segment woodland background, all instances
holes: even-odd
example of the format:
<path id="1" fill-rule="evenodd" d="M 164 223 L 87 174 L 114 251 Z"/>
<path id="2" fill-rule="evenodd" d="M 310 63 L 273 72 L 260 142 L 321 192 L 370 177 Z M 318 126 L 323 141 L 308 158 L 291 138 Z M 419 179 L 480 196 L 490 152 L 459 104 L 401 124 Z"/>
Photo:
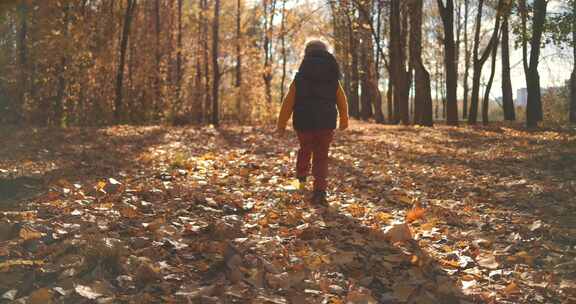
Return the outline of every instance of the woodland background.
<path id="1" fill-rule="evenodd" d="M 574 1 L 475 1 L 469 0 L 423 1 L 347 0 L 343 1 L 243 0 L 213 0 L 41 1 L 3 1 L 0 17 L 0 107 L 3 122 L 52 126 L 167 123 L 218 123 L 223 120 L 250 123 L 271 121 L 299 63 L 305 41 L 311 37 L 320 37 L 331 43 L 342 66 L 344 82 L 352 117 L 377 122 L 432 125 L 434 120 L 443 120 L 452 125 L 463 119 L 471 123 L 516 119 L 510 71 L 510 49 L 521 49 L 528 96 L 527 106 L 519 111 L 520 118 L 532 127 L 545 118 L 551 122 L 563 123 L 575 120 L 574 77 L 559 90 L 541 93 L 538 75 L 541 46 L 557 48 L 562 63 L 572 64 L 574 41 Z M 503 85 L 497 88 L 493 84 L 495 79 Z"/>

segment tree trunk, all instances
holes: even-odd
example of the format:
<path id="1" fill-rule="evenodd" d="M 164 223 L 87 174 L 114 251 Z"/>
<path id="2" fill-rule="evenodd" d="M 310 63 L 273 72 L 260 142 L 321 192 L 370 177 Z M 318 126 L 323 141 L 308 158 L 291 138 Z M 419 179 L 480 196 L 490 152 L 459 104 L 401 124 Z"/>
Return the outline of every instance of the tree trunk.
<path id="1" fill-rule="evenodd" d="M 204 108 L 205 112 L 203 116 L 204 118 L 204 122 L 208 122 L 211 120 L 209 115 L 212 104 L 212 98 L 210 93 L 211 89 L 210 69 L 209 58 L 209 45 L 208 22 L 208 4 L 207 0 L 200 0 L 202 14 L 201 18 L 202 28 L 202 43 L 204 71 Z"/>
<path id="2" fill-rule="evenodd" d="M 572 1 L 573 5 L 572 9 L 572 13 L 574 17 L 572 27 L 572 39 L 573 57 L 575 62 L 573 64 L 573 70 L 571 75 L 570 84 L 570 106 L 569 121 L 572 123 L 576 123 L 576 1 Z"/>
<path id="3" fill-rule="evenodd" d="M 235 84 L 236 88 L 240 88 L 242 84 L 242 44 L 241 37 L 242 39 L 241 22 L 242 4 L 242 0 L 237 0 L 236 23 L 236 71 L 235 69 L 236 75 L 236 82 Z"/>
<path id="4" fill-rule="evenodd" d="M 280 36 L 281 34 L 281 42 L 282 64 L 282 70 L 280 90 L 280 102 L 284 98 L 285 92 L 285 86 L 287 71 L 287 56 L 285 32 L 286 12 L 286 1 L 288 0 L 283 0 L 282 5 L 282 10 L 281 31 Z"/>
<path id="5" fill-rule="evenodd" d="M 181 95 L 182 90 L 183 70 L 183 60 L 182 56 L 183 44 L 183 0 L 178 0 L 178 22 L 177 45 L 177 77 L 176 96 L 178 105 L 181 106 L 182 100 L 182 93 Z"/>
<path id="6" fill-rule="evenodd" d="M 162 110 L 161 99 L 161 79 L 160 81 L 161 73 L 161 55 L 160 36 L 161 32 L 160 7 L 160 0 L 155 0 L 154 5 L 154 11 L 155 33 L 155 64 L 154 87 L 155 94 L 154 107 L 154 113 L 153 115 L 154 119 L 158 119 Z"/>
<path id="7" fill-rule="evenodd" d="M 493 48 L 497 47 L 499 30 L 501 21 L 501 13 L 503 0 L 499 0 L 497 10 L 495 25 L 488 45 L 483 52 L 480 58 L 478 58 L 479 53 L 481 25 L 484 5 L 484 0 L 478 0 L 478 9 L 476 21 L 476 25 L 473 52 L 473 71 L 472 92 L 469 117 L 468 118 L 468 123 L 473 125 L 477 123 L 478 110 L 480 94 L 480 84 L 482 69 L 485 63 L 490 57 Z"/>
<path id="8" fill-rule="evenodd" d="M 390 30 L 390 62 L 393 73 L 392 79 L 394 88 L 394 109 L 395 123 L 401 122 L 406 125 L 410 123 L 408 106 L 409 96 L 410 80 L 409 71 L 406 70 L 406 32 L 407 25 L 405 16 L 403 16 L 401 7 L 402 3 L 398 0 L 391 0 L 391 7 Z"/>
<path id="9" fill-rule="evenodd" d="M 264 0 L 264 21 L 265 19 L 264 28 L 264 48 L 265 54 L 263 78 L 265 87 L 266 96 L 268 103 L 272 103 L 272 82 L 273 74 L 272 70 L 273 50 L 273 45 L 272 41 L 273 37 L 273 32 L 274 20 L 276 4 L 276 0 L 269 0 L 272 2 L 268 6 L 268 0 Z"/>
<path id="10" fill-rule="evenodd" d="M 218 61 L 219 53 L 219 30 L 220 24 L 219 20 L 220 16 L 220 0 L 214 0 L 214 10 L 212 50 L 213 81 L 212 94 L 212 123 L 215 127 L 219 125 L 219 95 L 220 73 Z"/>
<path id="11" fill-rule="evenodd" d="M 26 97 L 26 93 L 28 86 L 28 77 L 27 73 L 28 69 L 28 49 L 27 45 L 28 31 L 28 17 L 29 9 L 26 1 L 21 1 L 18 9 L 20 17 L 20 28 L 19 28 L 17 44 L 18 50 L 18 61 L 20 72 L 19 79 L 20 83 L 18 89 L 19 93 L 17 105 L 12 110 L 12 111 L 17 123 L 22 123 L 24 116 L 24 108 Z"/>
<path id="12" fill-rule="evenodd" d="M 447 125 L 458 125 L 457 91 L 457 82 L 458 78 L 457 76 L 456 47 L 454 39 L 454 4 L 453 0 L 447 0 L 445 7 L 442 0 L 437 0 L 438 5 L 442 19 L 444 30 L 445 67 L 446 75 L 447 113 Z"/>
<path id="13" fill-rule="evenodd" d="M 431 92 L 430 75 L 426 69 L 422 61 L 422 22 L 423 0 L 410 0 L 410 21 L 411 34 L 410 41 L 410 52 L 415 72 L 415 86 L 414 109 L 414 122 L 420 125 L 429 126 L 433 126 L 432 109 L 432 101 Z"/>
<path id="14" fill-rule="evenodd" d="M 488 125 L 489 121 L 489 107 L 490 93 L 494 78 L 495 74 L 496 65 L 497 51 L 497 44 L 496 42 L 492 50 L 492 54 L 491 73 L 485 91 L 483 102 L 482 115 L 483 123 L 484 125 Z"/>
<path id="15" fill-rule="evenodd" d="M 470 12 L 469 5 L 469 0 L 465 0 L 464 35 L 465 61 L 465 70 L 463 82 L 463 104 L 462 115 L 463 119 L 467 119 L 468 115 L 468 108 L 469 86 L 469 80 L 470 58 L 471 56 L 469 46 L 468 28 L 469 12 Z"/>
<path id="16" fill-rule="evenodd" d="M 502 37 L 501 42 L 502 48 L 501 52 L 502 62 L 502 87 L 503 105 L 504 119 L 510 121 L 515 121 L 515 109 L 514 105 L 512 88 L 511 79 L 510 56 L 509 43 L 509 25 L 508 17 L 505 17 L 502 24 Z"/>
<path id="17" fill-rule="evenodd" d="M 542 111 L 540 81 L 538 68 L 540 53 L 541 41 L 544 29 L 548 0 L 535 0 L 533 4 L 534 10 L 532 25 L 532 30 L 530 42 L 530 56 L 528 59 L 527 48 L 527 41 L 523 41 L 523 59 L 528 95 L 526 113 L 526 124 L 528 128 L 534 128 L 538 126 L 538 122 L 542 120 L 543 116 Z M 525 0 L 520 0 L 520 8 L 522 19 L 522 24 L 523 32 L 526 33 L 526 26 L 527 16 Z"/>
<path id="18" fill-rule="evenodd" d="M 388 121 L 389 123 L 393 123 L 393 117 L 394 119 L 393 112 L 394 112 L 393 105 L 393 84 L 390 78 L 390 71 L 389 74 L 389 78 L 387 82 L 387 107 Z"/>
<path id="19" fill-rule="evenodd" d="M 133 17 L 134 11 L 136 6 L 137 0 L 127 0 L 127 6 L 125 12 L 124 19 L 124 23 L 123 27 L 121 40 L 120 45 L 120 58 L 118 67 L 117 72 L 116 80 L 115 97 L 115 109 L 114 113 L 116 122 L 118 123 L 122 122 L 124 116 L 123 101 L 123 81 L 127 47 L 129 38 L 130 28 Z"/>
<path id="20" fill-rule="evenodd" d="M 351 79 L 351 93 L 348 100 L 349 102 L 349 106 L 350 116 L 357 119 L 360 115 L 359 96 L 359 81 L 360 77 L 359 72 L 358 44 L 357 35 L 350 24 L 349 40 L 350 38 L 351 68 L 352 72 Z"/>
<path id="21" fill-rule="evenodd" d="M 361 10 L 360 15 L 361 61 L 362 72 L 361 83 L 361 118 L 364 120 L 368 120 L 374 116 L 374 110 L 372 106 L 373 100 L 376 100 L 376 92 L 377 85 L 375 82 L 375 74 L 374 69 L 375 65 L 373 52 L 374 46 L 369 24 L 371 23 L 373 18 L 372 1 L 368 1 L 364 4 L 357 3 L 357 7 Z"/>
<path id="22" fill-rule="evenodd" d="M 237 0 L 236 6 L 236 58 L 235 75 L 236 99 L 236 109 L 239 120 L 241 121 L 243 116 L 242 113 L 242 94 L 241 90 L 242 86 L 242 31 L 241 27 L 242 15 L 242 0 Z"/>

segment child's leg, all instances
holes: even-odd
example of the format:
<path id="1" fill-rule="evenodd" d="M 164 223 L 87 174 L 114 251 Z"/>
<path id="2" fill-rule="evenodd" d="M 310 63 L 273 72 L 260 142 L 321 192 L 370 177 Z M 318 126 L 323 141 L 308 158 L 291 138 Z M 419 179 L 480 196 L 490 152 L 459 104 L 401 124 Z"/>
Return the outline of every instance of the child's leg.
<path id="1" fill-rule="evenodd" d="M 296 167 L 296 174 L 297 178 L 306 178 L 309 173 L 311 165 L 311 161 L 314 143 L 314 137 L 312 132 L 304 132 L 298 131 L 297 133 L 300 146 L 297 156 Z"/>
<path id="2" fill-rule="evenodd" d="M 327 129 L 329 130 L 320 130 L 316 132 L 314 149 L 313 158 L 313 163 L 314 187 L 314 191 L 326 191 L 327 187 L 328 166 L 329 154 L 329 148 L 334 134 L 334 130 Z"/>

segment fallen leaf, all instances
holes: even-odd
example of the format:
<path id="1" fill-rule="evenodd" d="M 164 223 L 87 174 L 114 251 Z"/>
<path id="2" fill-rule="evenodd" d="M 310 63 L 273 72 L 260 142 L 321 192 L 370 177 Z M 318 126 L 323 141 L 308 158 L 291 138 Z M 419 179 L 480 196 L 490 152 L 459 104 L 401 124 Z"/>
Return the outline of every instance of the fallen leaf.
<path id="1" fill-rule="evenodd" d="M 16 289 L 6 291 L 2 296 L 2 299 L 4 299 L 12 301 L 15 299 L 18 292 Z"/>
<path id="2" fill-rule="evenodd" d="M 16 260 L 9 260 L 4 262 L 0 262 L 0 272 L 6 271 L 10 269 L 13 266 L 40 266 L 44 264 L 42 261 L 34 260 L 30 260 L 18 259 Z"/>
<path id="3" fill-rule="evenodd" d="M 541 220 L 537 220 L 533 222 L 530 227 L 530 230 L 533 232 L 540 229 L 541 227 L 542 229 L 543 224 Z"/>
<path id="4" fill-rule="evenodd" d="M 385 231 L 385 237 L 392 243 L 402 242 L 406 242 L 412 240 L 413 240 L 413 238 L 412 233 L 409 227 L 406 223 L 401 223 L 403 224 L 397 224 L 390 227 L 386 230 Z"/>
<path id="5" fill-rule="evenodd" d="M 503 290 L 503 293 L 507 295 L 510 295 L 515 294 L 520 292 L 520 290 L 518 286 L 515 282 L 512 282 L 506 286 Z"/>
<path id="6" fill-rule="evenodd" d="M 28 227 L 25 227 L 20 230 L 19 235 L 23 240 L 29 240 L 38 239 L 42 237 L 43 235 L 42 233 L 37 231 L 33 229 Z"/>
<path id="7" fill-rule="evenodd" d="M 495 256 L 492 254 L 484 254 L 486 255 L 479 256 L 477 259 L 477 263 L 482 267 L 490 269 L 498 269 L 500 265 L 499 264 L 496 260 Z"/>
<path id="8" fill-rule="evenodd" d="M 51 290 L 47 288 L 42 288 L 35 291 L 30 294 L 28 304 L 48 304 L 52 303 L 53 295 Z"/>
<path id="9" fill-rule="evenodd" d="M 93 291 L 91 287 L 82 285 L 76 285 L 75 288 L 74 288 L 77 293 L 83 297 L 88 298 L 86 299 L 94 300 L 102 296 L 103 295 L 94 291 Z"/>
<path id="10" fill-rule="evenodd" d="M 417 220 L 422 218 L 423 217 L 425 213 L 425 209 L 417 205 L 409 211 L 406 215 L 406 220 L 409 224 L 410 223 Z"/>

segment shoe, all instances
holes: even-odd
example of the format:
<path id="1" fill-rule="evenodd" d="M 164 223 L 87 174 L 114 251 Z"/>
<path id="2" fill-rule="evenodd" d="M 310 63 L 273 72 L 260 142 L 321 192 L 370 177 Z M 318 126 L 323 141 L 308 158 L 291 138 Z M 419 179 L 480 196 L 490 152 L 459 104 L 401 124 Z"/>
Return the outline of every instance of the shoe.
<path id="1" fill-rule="evenodd" d="M 313 194 L 312 201 L 313 204 L 321 205 L 326 206 L 328 205 L 327 196 L 326 191 L 316 190 L 315 190 Z"/>

